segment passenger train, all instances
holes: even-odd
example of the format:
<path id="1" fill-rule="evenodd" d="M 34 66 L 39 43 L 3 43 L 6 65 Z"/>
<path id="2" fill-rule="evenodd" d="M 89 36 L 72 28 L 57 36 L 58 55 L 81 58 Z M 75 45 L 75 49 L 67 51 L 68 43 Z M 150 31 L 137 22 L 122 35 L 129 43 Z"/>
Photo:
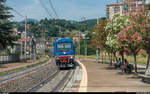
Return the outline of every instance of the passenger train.
<path id="1" fill-rule="evenodd" d="M 75 50 L 73 41 L 69 38 L 59 38 L 59 39 L 55 41 L 54 46 L 54 53 L 56 64 L 60 69 L 65 68 L 75 68 Z"/>

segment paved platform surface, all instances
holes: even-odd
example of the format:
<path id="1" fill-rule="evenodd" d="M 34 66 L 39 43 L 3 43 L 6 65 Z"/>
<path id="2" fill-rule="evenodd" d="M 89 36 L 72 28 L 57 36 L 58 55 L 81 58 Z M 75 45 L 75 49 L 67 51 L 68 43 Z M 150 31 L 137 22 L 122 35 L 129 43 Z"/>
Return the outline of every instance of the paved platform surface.
<path id="1" fill-rule="evenodd" d="M 141 81 L 141 78 L 140 78 L 133 74 L 121 74 L 119 69 L 115 69 L 108 64 L 97 63 L 92 60 L 87 59 L 89 60 L 80 59 L 81 63 L 86 67 L 88 78 L 87 92 L 150 92 L 150 84 L 147 84 Z"/>

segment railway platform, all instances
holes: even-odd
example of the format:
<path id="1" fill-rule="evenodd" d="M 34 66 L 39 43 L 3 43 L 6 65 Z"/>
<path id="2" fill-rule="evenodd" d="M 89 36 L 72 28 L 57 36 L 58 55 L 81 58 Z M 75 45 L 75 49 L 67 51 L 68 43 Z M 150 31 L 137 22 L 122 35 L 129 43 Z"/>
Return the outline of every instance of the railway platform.
<path id="1" fill-rule="evenodd" d="M 134 74 L 121 74 L 119 69 L 115 69 L 111 66 L 108 64 L 97 63 L 92 60 L 80 59 L 80 62 L 85 66 L 87 73 L 87 86 L 83 86 L 79 88 L 88 88 L 86 89 L 87 91 L 85 92 L 150 92 L 150 84 L 147 84 L 141 81 L 141 78 L 137 76 Z"/>

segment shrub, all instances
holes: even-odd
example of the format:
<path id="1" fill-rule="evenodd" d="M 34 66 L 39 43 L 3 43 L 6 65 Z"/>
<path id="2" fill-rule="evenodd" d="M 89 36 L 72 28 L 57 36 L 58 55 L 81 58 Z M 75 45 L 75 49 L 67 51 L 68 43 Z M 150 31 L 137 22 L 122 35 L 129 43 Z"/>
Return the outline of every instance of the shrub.
<path id="1" fill-rule="evenodd" d="M 141 54 L 142 57 L 146 57 L 148 55 L 144 54 Z"/>

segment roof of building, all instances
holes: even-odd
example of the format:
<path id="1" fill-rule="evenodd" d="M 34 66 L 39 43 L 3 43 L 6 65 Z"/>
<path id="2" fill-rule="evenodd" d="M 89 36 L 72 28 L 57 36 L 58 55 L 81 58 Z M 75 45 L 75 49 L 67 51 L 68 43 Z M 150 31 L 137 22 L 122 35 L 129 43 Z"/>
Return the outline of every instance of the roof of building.
<path id="1" fill-rule="evenodd" d="M 114 3 L 106 5 L 109 6 L 114 6 L 118 5 L 123 6 L 123 4 L 121 3 Z"/>

